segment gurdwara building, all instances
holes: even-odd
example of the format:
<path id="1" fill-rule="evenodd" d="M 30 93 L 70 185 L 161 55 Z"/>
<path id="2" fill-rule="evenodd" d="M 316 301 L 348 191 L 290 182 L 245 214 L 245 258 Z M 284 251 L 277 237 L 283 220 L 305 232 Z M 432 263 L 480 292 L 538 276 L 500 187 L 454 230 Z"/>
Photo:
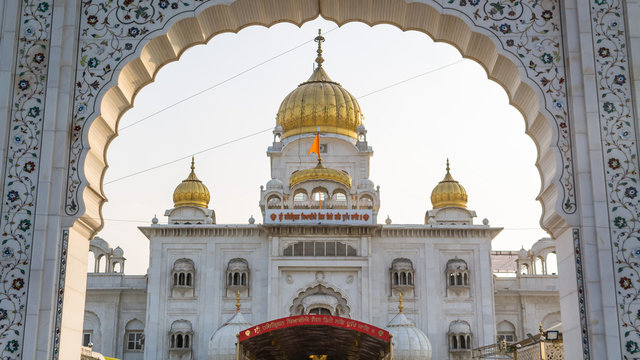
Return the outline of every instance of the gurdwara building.
<path id="1" fill-rule="evenodd" d="M 151 225 L 138 228 L 149 240 L 150 264 L 146 275 L 124 275 L 125 258 L 122 248 L 111 249 L 106 240 L 96 237 L 89 246 L 95 258 L 95 271 L 88 275 L 83 344 L 102 354 L 120 359 L 306 359 L 315 354 L 327 355 L 327 359 L 390 359 L 385 339 L 393 344 L 393 359 L 471 359 L 471 349 L 503 340 L 512 342 L 538 332 L 540 322 L 545 329 L 561 326 L 556 274 L 546 274 L 546 256 L 556 250 L 552 240 L 542 239 L 529 250 L 492 252 L 491 241 L 502 230 L 486 221 L 475 223 L 476 212 L 467 208 L 467 192 L 451 173 L 448 161 L 442 179 L 431 191 L 431 208 L 426 209 L 424 224 L 392 224 L 390 218 L 379 222 L 380 189 L 368 175 L 372 154 L 358 101 L 324 71 L 320 35 L 316 68 L 310 78 L 298 86 L 281 102 L 274 131 L 274 141 L 266 150 L 271 164 L 271 177 L 260 190 L 261 224 L 250 219 L 248 224 L 217 224 L 208 188 L 197 178 L 193 162 L 188 177 L 177 186 L 173 195 L 174 207 L 165 211 L 166 224 L 154 217 Z M 245 336 L 250 337 L 244 347 L 249 355 L 236 355 Z M 332 326 L 312 326 L 308 323 L 321 320 Z"/>

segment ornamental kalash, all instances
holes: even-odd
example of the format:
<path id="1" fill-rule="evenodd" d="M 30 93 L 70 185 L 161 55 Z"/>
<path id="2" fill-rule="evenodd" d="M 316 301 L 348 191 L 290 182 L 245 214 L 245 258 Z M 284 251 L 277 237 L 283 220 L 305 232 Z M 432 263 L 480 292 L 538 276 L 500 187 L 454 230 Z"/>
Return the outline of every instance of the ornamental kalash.
<path id="1" fill-rule="evenodd" d="M 92 351 L 121 359 L 208 359 L 212 360 L 267 359 L 393 359 L 397 360 L 470 359 L 474 348 L 503 341 L 512 342 L 537 333 L 540 321 L 545 328 L 559 329 L 560 317 L 556 274 L 546 274 L 546 257 L 555 250 L 552 240 L 542 239 L 530 250 L 492 252 L 491 241 L 502 229 L 490 226 L 488 220 L 474 224 L 475 211 L 468 209 L 466 189 L 452 176 L 448 160 L 443 180 L 430 193 L 432 207 L 426 211 L 424 224 L 379 224 L 380 189 L 369 177 L 369 163 L 373 151 L 367 140 L 362 111 L 355 97 L 328 76 L 323 65 L 322 36 L 318 34 L 317 65 L 310 77 L 285 97 L 278 111 L 273 141 L 267 152 L 271 165 L 271 177 L 261 189 L 259 205 L 263 216 L 262 225 L 251 219 L 247 225 L 217 225 L 208 187 L 197 178 L 193 161 L 188 177 L 177 186 L 173 195 L 174 207 L 165 212 L 166 224 L 154 218 L 151 225 L 138 228 L 150 239 L 150 264 L 146 276 L 123 275 L 125 257 L 121 248 L 111 249 L 106 241 L 96 237 L 89 246 L 97 259 L 95 272 L 89 274 L 83 340 L 85 346 L 92 345 Z M 512 276 L 494 276 L 508 272 Z"/>

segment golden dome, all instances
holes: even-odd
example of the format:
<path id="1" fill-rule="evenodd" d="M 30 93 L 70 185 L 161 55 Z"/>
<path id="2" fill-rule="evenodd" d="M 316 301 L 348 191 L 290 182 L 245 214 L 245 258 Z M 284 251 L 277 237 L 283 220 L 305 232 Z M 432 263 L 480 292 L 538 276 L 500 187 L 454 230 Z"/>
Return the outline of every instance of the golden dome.
<path id="1" fill-rule="evenodd" d="M 448 207 L 459 207 L 466 208 L 468 197 L 465 188 L 456 181 L 454 180 L 449 171 L 449 160 L 447 160 L 446 174 L 444 178 L 433 190 L 431 196 L 431 201 L 434 209 Z"/>
<path id="2" fill-rule="evenodd" d="M 318 56 L 316 60 L 317 66 L 310 78 L 285 97 L 281 104 L 276 117 L 276 124 L 281 126 L 283 131 L 282 138 L 305 133 L 315 133 L 319 128 L 320 132 L 339 134 L 357 138 L 357 129 L 362 123 L 363 115 L 356 99 L 338 83 L 331 80 L 322 67 L 323 62 L 321 44 L 325 39 L 320 35 L 314 39 L 318 42 Z"/>
<path id="3" fill-rule="evenodd" d="M 195 206 L 207 208 L 210 200 L 210 194 L 207 188 L 196 176 L 194 170 L 195 169 L 194 160 L 192 157 L 191 172 L 188 177 L 179 184 L 174 191 L 173 195 L 174 207 L 185 206 Z"/>
<path id="4" fill-rule="evenodd" d="M 315 180 L 334 181 L 342 184 L 349 188 L 351 187 L 351 178 L 346 172 L 334 169 L 326 168 L 322 165 L 321 161 L 319 161 L 316 167 L 293 172 L 290 177 L 290 188 L 302 182 Z"/>

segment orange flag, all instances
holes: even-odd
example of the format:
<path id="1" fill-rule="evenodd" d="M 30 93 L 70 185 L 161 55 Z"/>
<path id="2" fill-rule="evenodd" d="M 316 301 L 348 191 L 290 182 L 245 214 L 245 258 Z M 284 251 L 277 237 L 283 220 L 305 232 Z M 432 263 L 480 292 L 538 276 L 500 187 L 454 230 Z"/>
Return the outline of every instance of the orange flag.
<path id="1" fill-rule="evenodd" d="M 311 147 L 308 152 L 308 154 L 315 153 L 319 156 L 320 151 L 319 144 L 319 134 L 317 134 Z"/>

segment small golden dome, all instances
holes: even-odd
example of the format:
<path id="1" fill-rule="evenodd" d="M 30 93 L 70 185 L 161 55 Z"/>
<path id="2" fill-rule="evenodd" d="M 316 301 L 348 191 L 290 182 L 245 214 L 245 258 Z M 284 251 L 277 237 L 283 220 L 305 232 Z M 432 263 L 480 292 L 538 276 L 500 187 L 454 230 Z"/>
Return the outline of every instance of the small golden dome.
<path id="1" fill-rule="evenodd" d="M 195 171 L 194 160 L 192 157 L 191 172 L 188 177 L 179 184 L 174 191 L 173 195 L 174 207 L 185 206 L 195 206 L 207 208 L 210 200 L 210 194 L 207 188 L 196 176 Z"/>
<path id="2" fill-rule="evenodd" d="M 356 98 L 343 88 L 339 83 L 332 81 L 322 67 L 323 62 L 321 44 L 325 39 L 320 35 L 314 40 L 318 42 L 318 56 L 316 60 L 317 66 L 310 78 L 285 97 L 281 104 L 276 117 L 276 124 L 281 126 L 283 131 L 282 138 L 300 134 L 320 132 L 331 133 L 349 136 L 357 139 L 357 131 L 362 122 L 363 115 Z"/>
<path id="3" fill-rule="evenodd" d="M 454 180 L 449 171 L 449 160 L 447 160 L 446 174 L 444 178 L 433 190 L 431 196 L 431 201 L 434 209 L 448 207 L 459 207 L 466 208 L 468 197 L 465 188 L 456 181 Z"/>
<path id="4" fill-rule="evenodd" d="M 321 161 L 319 161 L 316 167 L 293 172 L 290 177 L 290 188 L 300 183 L 307 181 L 320 180 L 337 182 L 342 184 L 351 189 L 351 178 L 346 172 L 334 169 L 326 168 L 322 165 Z"/>

